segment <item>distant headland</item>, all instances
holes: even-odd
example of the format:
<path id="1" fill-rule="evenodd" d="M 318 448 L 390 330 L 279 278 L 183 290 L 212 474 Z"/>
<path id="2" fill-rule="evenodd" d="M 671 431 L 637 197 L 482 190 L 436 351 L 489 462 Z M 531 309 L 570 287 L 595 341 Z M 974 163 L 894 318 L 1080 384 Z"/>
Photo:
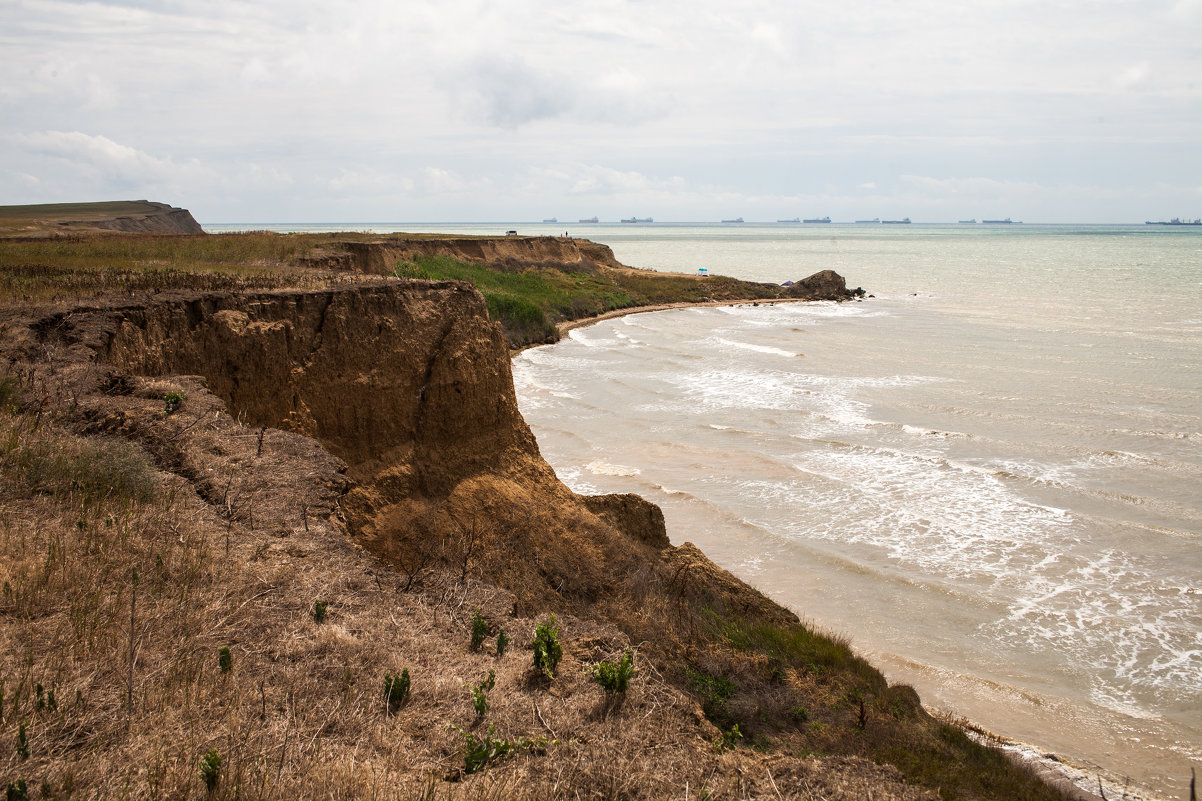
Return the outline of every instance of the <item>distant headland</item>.
<path id="1" fill-rule="evenodd" d="M 37 237 L 106 231 L 152 233 L 205 233 L 188 210 L 161 203 L 144 200 L 129 201 L 117 201 L 0 206 L 0 235 L 24 235 Z"/>

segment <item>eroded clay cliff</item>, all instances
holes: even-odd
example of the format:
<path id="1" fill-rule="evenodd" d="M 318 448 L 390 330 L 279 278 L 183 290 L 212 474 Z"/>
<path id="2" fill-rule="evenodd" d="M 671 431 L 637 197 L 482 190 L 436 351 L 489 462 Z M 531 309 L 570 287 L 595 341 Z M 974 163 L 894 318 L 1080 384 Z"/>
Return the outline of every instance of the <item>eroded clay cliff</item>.
<path id="1" fill-rule="evenodd" d="M 441 237 L 391 235 L 375 241 L 347 240 L 312 256 L 306 261 L 317 266 L 350 270 L 371 274 L 388 274 L 394 270 L 399 262 L 410 261 L 420 256 L 444 256 L 463 261 L 495 265 L 512 264 L 515 268 L 543 264 L 564 268 L 594 269 L 598 266 L 625 269 L 616 259 L 608 246 L 587 240 L 564 237 L 539 236 Z"/>
<path id="2" fill-rule="evenodd" d="M 313 438 L 346 463 L 352 486 L 339 504 L 353 538 L 403 571 L 413 572 L 431 564 L 452 564 L 504 586 L 524 606 L 580 609 L 620 602 L 623 594 L 610 592 L 616 579 L 659 571 L 674 559 L 658 508 L 630 495 L 583 499 L 564 487 L 540 456 L 537 444 L 517 408 L 506 344 L 473 286 L 457 282 L 385 281 L 336 289 L 171 297 L 152 303 L 72 312 L 46 318 L 35 327 L 43 339 L 56 339 L 104 366 L 110 385 L 122 375 L 198 375 L 234 416 L 250 426 L 287 429 Z M 687 560 L 698 576 L 698 558 L 690 553 Z"/>

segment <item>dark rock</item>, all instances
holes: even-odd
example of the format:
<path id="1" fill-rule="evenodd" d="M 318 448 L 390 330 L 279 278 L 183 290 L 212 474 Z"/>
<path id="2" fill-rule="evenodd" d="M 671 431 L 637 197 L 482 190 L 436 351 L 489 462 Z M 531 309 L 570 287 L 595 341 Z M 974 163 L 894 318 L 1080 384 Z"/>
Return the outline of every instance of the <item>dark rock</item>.
<path id="1" fill-rule="evenodd" d="M 831 270 L 824 270 L 810 276 L 787 287 L 783 293 L 785 297 L 807 300 L 843 300 L 851 298 L 855 294 L 847 289 L 845 279 L 837 273 Z"/>

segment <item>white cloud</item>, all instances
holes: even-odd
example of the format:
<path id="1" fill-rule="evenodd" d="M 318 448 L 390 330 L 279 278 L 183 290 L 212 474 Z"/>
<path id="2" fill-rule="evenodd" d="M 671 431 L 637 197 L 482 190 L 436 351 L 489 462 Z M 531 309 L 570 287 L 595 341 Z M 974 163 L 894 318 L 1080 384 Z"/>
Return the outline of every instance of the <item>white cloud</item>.
<path id="1" fill-rule="evenodd" d="M 353 14 L 334 14 L 315 0 L 239 0 L 216 8 L 199 0 L 99 2 L 0 3 L 0 135 L 20 148 L 0 155 L 8 192 L 30 191 L 17 172 L 39 179 L 38 192 L 122 194 L 139 185 L 188 195 L 163 199 L 186 204 L 198 196 L 232 209 L 255 203 L 322 215 L 323 204 L 369 202 L 390 210 L 410 196 L 447 197 L 440 216 L 463 204 L 457 218 L 500 218 L 531 182 L 567 197 L 612 198 L 615 204 L 682 203 L 681 210 L 731 204 L 848 197 L 921 189 L 902 175 L 978 175 L 996 181 L 1018 180 L 1015 197 L 1040 187 L 1109 185 L 1122 177 L 1131 198 L 1157 182 L 1202 172 L 1196 142 L 1202 140 L 1202 58 L 1195 41 L 1202 0 L 1158 0 L 1154 3 L 925 0 L 864 6 L 751 0 L 737 7 L 715 0 L 595 0 L 548 5 L 530 0 L 488 5 L 474 0 L 364 0 Z"/>
<path id="2" fill-rule="evenodd" d="M 77 131 L 56 131 L 52 130 L 12 135 L 12 142 L 32 155 L 50 157 L 67 163 L 72 167 L 123 184 L 170 182 L 191 176 L 206 175 L 207 171 L 194 160 L 178 163 L 168 158 L 157 157 L 131 147 L 120 144 L 104 136 L 87 134 Z"/>
<path id="3" fill-rule="evenodd" d="M 1122 71 L 1114 80 L 1115 85 L 1119 88 L 1124 89 L 1131 89 L 1147 83 L 1151 75 L 1151 68 L 1148 62 L 1144 61 L 1133 65 Z"/>

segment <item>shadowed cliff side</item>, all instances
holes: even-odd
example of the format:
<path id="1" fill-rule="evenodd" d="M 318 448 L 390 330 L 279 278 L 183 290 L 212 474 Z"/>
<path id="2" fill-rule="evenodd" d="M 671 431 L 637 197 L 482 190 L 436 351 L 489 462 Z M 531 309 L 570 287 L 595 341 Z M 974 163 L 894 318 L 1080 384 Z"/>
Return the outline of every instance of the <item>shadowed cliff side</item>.
<path id="1" fill-rule="evenodd" d="M 161 203 L 139 200 L 86 203 L 43 204 L 19 206 L 0 206 L 0 235 L 47 236 L 103 232 L 200 234 L 204 231 L 188 210 Z"/>
<path id="2" fill-rule="evenodd" d="M 601 267 L 625 269 L 616 259 L 608 246 L 583 239 L 544 236 L 452 237 L 391 235 L 370 241 L 341 240 L 311 255 L 306 261 L 314 266 L 322 268 L 353 269 L 364 273 L 391 274 L 400 262 L 413 261 L 421 257 L 444 256 L 468 262 L 510 266 L 512 270 L 521 266 L 544 265 L 581 270 L 595 270 Z"/>

